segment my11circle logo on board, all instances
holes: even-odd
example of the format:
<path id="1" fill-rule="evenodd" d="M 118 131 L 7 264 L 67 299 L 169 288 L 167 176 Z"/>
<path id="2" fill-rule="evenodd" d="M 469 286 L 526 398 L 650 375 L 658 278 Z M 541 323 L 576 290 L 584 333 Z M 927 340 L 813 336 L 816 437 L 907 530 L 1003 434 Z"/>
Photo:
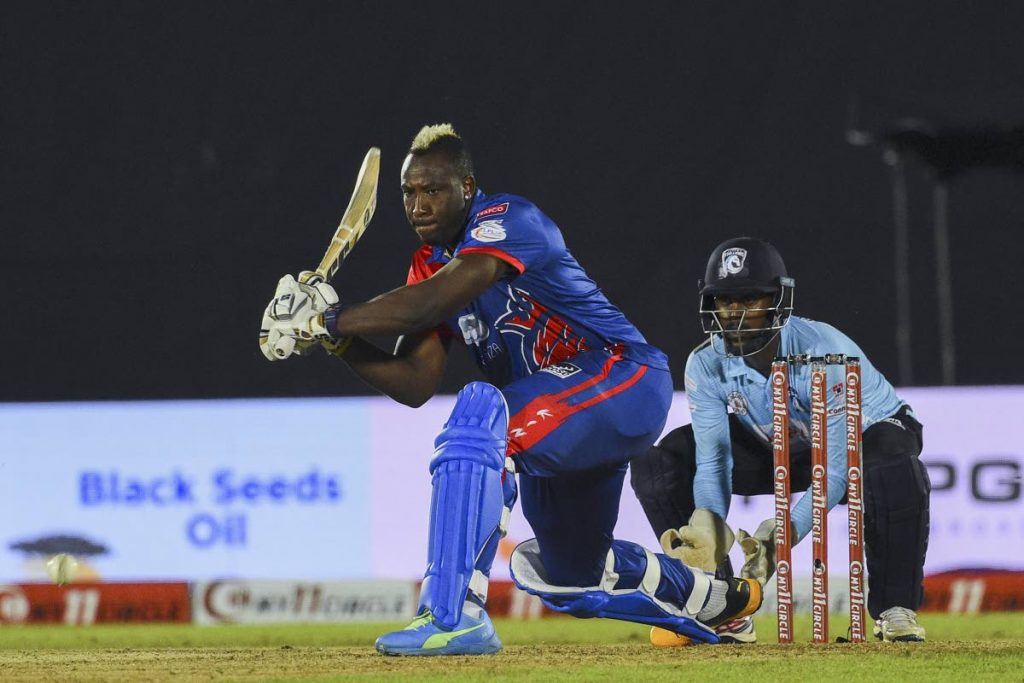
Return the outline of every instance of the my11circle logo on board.
<path id="1" fill-rule="evenodd" d="M 78 503 L 85 509 L 159 510 L 180 509 L 196 509 L 185 519 L 184 532 L 188 543 L 198 548 L 220 546 L 246 546 L 249 534 L 247 510 L 262 506 L 290 506 L 339 505 L 344 497 L 342 478 L 338 473 L 324 472 L 314 467 L 296 474 L 259 474 L 228 468 L 217 469 L 204 478 L 177 470 L 158 475 L 129 473 L 117 470 L 98 471 L 89 469 L 78 474 Z"/>

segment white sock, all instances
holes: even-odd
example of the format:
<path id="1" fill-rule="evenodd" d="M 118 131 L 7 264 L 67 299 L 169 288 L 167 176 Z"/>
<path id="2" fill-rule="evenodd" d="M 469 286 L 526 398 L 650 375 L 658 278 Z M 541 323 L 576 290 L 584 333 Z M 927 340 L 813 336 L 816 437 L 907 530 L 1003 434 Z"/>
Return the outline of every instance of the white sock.
<path id="1" fill-rule="evenodd" d="M 482 607 L 476 603 L 470 600 L 465 600 L 463 608 L 463 614 L 475 619 L 480 619 L 483 611 Z"/>
<path id="2" fill-rule="evenodd" d="M 729 585 L 727 581 L 715 579 L 711 580 L 711 589 L 707 600 L 704 606 L 698 614 L 697 619 L 702 622 L 707 622 L 714 619 L 719 616 L 726 606 L 726 597 Z"/>

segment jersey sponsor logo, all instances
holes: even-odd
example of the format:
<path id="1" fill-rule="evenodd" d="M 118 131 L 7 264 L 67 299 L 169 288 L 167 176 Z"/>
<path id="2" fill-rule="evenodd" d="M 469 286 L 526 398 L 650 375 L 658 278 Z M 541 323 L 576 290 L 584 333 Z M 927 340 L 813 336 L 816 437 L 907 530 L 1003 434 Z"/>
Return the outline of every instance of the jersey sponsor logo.
<path id="1" fill-rule="evenodd" d="M 520 337 L 522 358 L 531 372 L 565 361 L 581 352 L 589 350 L 586 339 L 576 334 L 570 325 L 553 313 L 523 290 L 509 286 L 506 313 L 495 321 L 495 327 L 505 340 L 511 335 Z"/>
<path id="2" fill-rule="evenodd" d="M 471 346 L 475 345 L 478 346 L 489 337 L 489 330 L 485 323 L 479 319 L 476 315 L 472 313 L 459 317 L 458 324 L 466 345 Z"/>
<path id="3" fill-rule="evenodd" d="M 500 204 L 494 205 L 483 209 L 475 214 L 474 218 L 477 219 L 485 218 L 489 216 L 498 215 L 506 213 L 509 207 L 508 201 Z"/>
<path id="4" fill-rule="evenodd" d="M 746 415 L 748 411 L 748 406 L 746 398 L 740 391 L 732 391 L 727 398 L 727 403 L 734 413 L 738 415 Z"/>
<path id="5" fill-rule="evenodd" d="M 553 365 L 551 365 L 541 369 L 541 372 L 549 373 L 563 379 L 565 379 L 580 372 L 581 368 L 569 362 L 564 362 Z"/>
<path id="6" fill-rule="evenodd" d="M 721 264 L 719 268 L 719 277 L 723 278 L 741 273 L 744 268 L 748 252 L 744 248 L 735 247 L 724 250 L 721 256 Z"/>
<path id="7" fill-rule="evenodd" d="M 483 221 L 475 228 L 470 233 L 473 239 L 483 242 L 497 242 L 506 239 L 506 232 L 503 226 L 503 219 Z"/>

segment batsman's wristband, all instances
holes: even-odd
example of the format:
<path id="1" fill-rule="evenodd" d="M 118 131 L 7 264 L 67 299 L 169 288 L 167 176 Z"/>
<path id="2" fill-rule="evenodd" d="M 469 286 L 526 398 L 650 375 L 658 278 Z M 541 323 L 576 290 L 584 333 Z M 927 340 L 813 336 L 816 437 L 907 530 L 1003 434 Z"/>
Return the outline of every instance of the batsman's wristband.
<path id="1" fill-rule="evenodd" d="M 327 308 L 323 315 L 323 324 L 332 340 L 336 341 L 340 341 L 344 338 L 338 332 L 336 325 L 337 316 L 346 308 L 342 304 L 338 303 Z"/>
<path id="2" fill-rule="evenodd" d="M 350 336 L 347 336 L 340 339 L 322 342 L 322 344 L 329 353 L 339 358 L 343 358 L 345 353 L 351 345 L 354 337 Z"/>

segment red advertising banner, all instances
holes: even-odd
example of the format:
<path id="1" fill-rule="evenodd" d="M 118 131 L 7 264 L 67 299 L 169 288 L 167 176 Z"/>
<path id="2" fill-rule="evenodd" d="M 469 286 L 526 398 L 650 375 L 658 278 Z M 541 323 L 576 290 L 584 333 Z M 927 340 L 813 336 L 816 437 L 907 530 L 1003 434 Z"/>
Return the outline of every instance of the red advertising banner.
<path id="1" fill-rule="evenodd" d="M 924 586 L 924 602 L 920 611 L 971 613 L 1001 611 L 1024 611 L 1024 571 L 973 569 L 966 569 L 946 572 L 925 577 Z"/>
<path id="2" fill-rule="evenodd" d="M 169 583 L 74 583 L 63 586 L 48 584 L 16 584 L 0 585 L 0 624 L 47 624 L 88 625 L 98 623 L 137 623 L 168 622 L 187 623 L 191 621 L 188 584 L 183 582 Z"/>

